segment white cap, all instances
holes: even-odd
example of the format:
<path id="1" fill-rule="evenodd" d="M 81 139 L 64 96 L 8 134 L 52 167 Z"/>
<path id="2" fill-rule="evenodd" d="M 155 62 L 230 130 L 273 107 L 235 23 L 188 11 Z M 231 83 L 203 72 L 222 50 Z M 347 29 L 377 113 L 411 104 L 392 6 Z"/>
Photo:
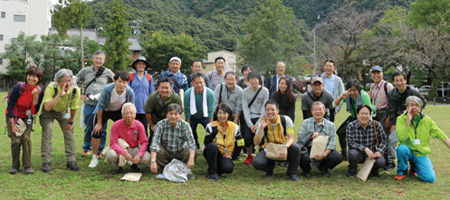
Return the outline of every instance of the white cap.
<path id="1" fill-rule="evenodd" d="M 172 61 L 176 61 L 180 62 L 181 65 L 181 59 L 178 57 L 172 57 L 169 62 L 170 64 Z"/>

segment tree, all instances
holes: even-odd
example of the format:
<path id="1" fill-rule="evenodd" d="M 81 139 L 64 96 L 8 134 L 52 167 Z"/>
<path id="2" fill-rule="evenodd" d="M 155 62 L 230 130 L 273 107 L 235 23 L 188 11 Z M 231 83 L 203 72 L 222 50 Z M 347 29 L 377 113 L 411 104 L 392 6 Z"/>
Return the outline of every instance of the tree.
<path id="1" fill-rule="evenodd" d="M 411 3 L 410 7 L 410 11 L 407 16 L 408 21 L 415 27 L 427 27 L 431 26 L 434 28 L 438 28 L 443 33 L 450 34 L 450 0 L 416 0 L 415 2 Z"/>
<path id="2" fill-rule="evenodd" d="M 358 70 L 358 65 L 362 61 L 355 59 L 354 55 L 355 51 L 367 45 L 361 37 L 367 29 L 371 28 L 377 16 L 381 12 L 371 10 L 360 12 L 350 5 L 342 7 L 332 13 L 327 17 L 327 21 L 318 24 L 315 28 L 320 37 L 328 44 L 330 52 L 323 52 L 325 57 L 336 57 L 334 59 L 337 63 L 339 74 L 344 77 L 349 76 Z"/>
<path id="3" fill-rule="evenodd" d="M 42 52 L 44 48 L 40 42 L 36 40 L 36 35 L 30 36 L 26 36 L 24 32 L 20 32 L 17 38 L 11 40 L 11 43 L 5 45 L 5 51 L 2 55 L 2 57 L 9 60 L 9 62 L 6 68 L 8 69 L 8 74 L 12 76 L 15 80 L 25 80 L 26 69 L 31 63 L 39 67 L 43 60 Z"/>
<path id="4" fill-rule="evenodd" d="M 153 72 L 160 72 L 168 69 L 167 65 L 170 58 L 175 56 L 179 57 L 182 61 L 182 66 L 181 71 L 186 74 L 190 74 L 190 69 L 188 66 L 191 61 L 195 59 L 200 59 L 204 58 L 207 50 L 203 45 L 198 44 L 194 42 L 192 37 L 185 34 L 181 34 L 177 36 L 170 36 L 162 31 L 157 32 L 153 33 L 149 41 L 144 44 L 144 50 L 143 54 L 149 62 L 151 68 Z"/>
<path id="5" fill-rule="evenodd" d="M 128 24 L 127 18 L 128 14 L 125 10 L 123 0 L 112 0 L 111 10 L 106 27 L 106 40 L 105 45 L 106 57 L 106 61 L 105 65 L 114 70 L 115 71 L 124 70 L 131 61 L 129 48 L 130 43 L 128 40 L 130 34 L 129 32 L 130 30 Z"/>
<path id="6" fill-rule="evenodd" d="M 74 26 L 80 30 L 80 40 L 81 52 L 80 59 L 82 69 L 85 65 L 84 60 L 84 55 L 83 28 L 89 21 L 93 16 L 93 12 L 91 7 L 87 3 L 80 0 L 59 0 L 59 3 L 63 3 L 66 5 L 64 6 L 60 4 L 55 5 L 55 8 L 53 12 L 53 21 L 57 30 L 59 35 L 63 38 L 67 38 L 66 31 L 72 26 Z"/>
<path id="7" fill-rule="evenodd" d="M 300 30 L 292 10 L 293 9 L 283 6 L 281 1 L 277 0 L 266 0 L 258 4 L 256 8 L 252 9 L 253 12 L 245 23 L 244 30 L 245 36 L 242 42 L 242 46 L 239 53 L 242 58 L 244 63 L 248 63 L 252 65 L 261 72 L 267 73 L 275 71 L 274 70 L 275 61 L 282 60 L 292 63 L 292 58 L 298 55 L 298 46 L 301 42 L 302 38 L 300 34 Z"/>

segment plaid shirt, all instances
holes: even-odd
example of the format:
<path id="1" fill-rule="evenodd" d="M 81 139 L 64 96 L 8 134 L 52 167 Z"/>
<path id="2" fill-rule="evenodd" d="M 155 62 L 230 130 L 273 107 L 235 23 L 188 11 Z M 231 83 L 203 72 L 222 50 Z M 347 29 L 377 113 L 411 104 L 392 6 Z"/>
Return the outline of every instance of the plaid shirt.
<path id="1" fill-rule="evenodd" d="M 182 151 L 186 148 L 189 148 L 189 150 L 195 150 L 196 148 L 195 142 L 192 131 L 190 126 L 186 121 L 180 120 L 176 123 L 175 127 L 172 126 L 168 120 L 169 119 L 164 119 L 156 124 L 154 137 L 152 141 L 151 147 L 151 151 L 158 152 L 160 151 L 160 144 L 171 153 L 178 153 Z"/>
<path id="2" fill-rule="evenodd" d="M 304 147 L 309 148 L 312 146 L 312 139 L 310 138 L 313 133 L 316 132 L 323 136 L 329 136 L 328 144 L 327 145 L 326 149 L 328 149 L 335 150 L 336 146 L 336 133 L 334 124 L 330 121 L 326 119 L 323 119 L 323 123 L 317 123 L 314 117 L 311 117 L 305 120 L 304 120 L 299 131 L 299 134 L 297 142 L 300 146 L 300 147 Z"/>
<path id="3" fill-rule="evenodd" d="M 347 141 L 350 149 L 355 149 L 359 151 L 364 153 L 367 146 L 370 150 L 374 152 L 379 151 L 382 155 L 386 149 L 387 143 L 387 138 L 383 128 L 380 122 L 376 121 L 376 126 L 378 137 L 379 142 L 379 146 L 377 149 L 377 143 L 374 130 L 373 122 L 371 119 L 365 131 L 361 125 L 358 119 L 348 124 L 346 131 L 347 137 Z"/>

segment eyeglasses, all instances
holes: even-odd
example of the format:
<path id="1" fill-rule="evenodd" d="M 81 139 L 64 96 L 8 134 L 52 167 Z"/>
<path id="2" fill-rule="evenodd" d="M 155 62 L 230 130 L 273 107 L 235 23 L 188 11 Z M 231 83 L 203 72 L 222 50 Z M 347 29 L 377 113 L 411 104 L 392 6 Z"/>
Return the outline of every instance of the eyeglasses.
<path id="1" fill-rule="evenodd" d="M 124 115 L 134 115 L 134 112 L 130 111 L 126 112 L 121 113 Z"/>
<path id="2" fill-rule="evenodd" d="M 70 83 L 73 81 L 70 79 L 66 80 L 59 80 L 59 82 L 66 83 Z"/>

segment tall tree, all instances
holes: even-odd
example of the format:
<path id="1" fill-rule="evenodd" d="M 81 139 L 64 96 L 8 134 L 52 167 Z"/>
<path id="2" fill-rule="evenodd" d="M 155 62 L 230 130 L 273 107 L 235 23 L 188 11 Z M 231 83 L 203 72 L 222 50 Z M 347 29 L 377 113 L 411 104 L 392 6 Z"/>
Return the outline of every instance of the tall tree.
<path id="1" fill-rule="evenodd" d="M 128 14 L 125 10 L 123 0 L 112 0 L 111 10 L 106 27 L 106 40 L 105 44 L 106 58 L 106 65 L 111 69 L 115 71 L 124 70 L 131 61 L 129 48 L 130 44 L 128 40 L 130 35 L 129 31 L 130 31 L 128 24 L 127 18 Z"/>
<path id="2" fill-rule="evenodd" d="M 450 34 L 450 0 L 416 0 L 415 2 L 411 3 L 410 7 L 410 11 L 407 16 L 409 21 L 413 26 L 418 27 L 425 27 L 433 26 L 433 28 L 437 28 L 443 33 Z"/>
<path id="3" fill-rule="evenodd" d="M 251 64 L 260 71 L 266 73 L 273 72 L 275 63 L 278 60 L 283 60 L 292 63 L 291 61 L 293 57 L 298 54 L 299 44 L 301 43 L 302 39 L 299 26 L 291 9 L 282 5 L 282 1 L 278 0 L 263 0 L 256 8 L 252 9 L 253 12 L 245 23 L 244 30 L 245 36 L 242 42 L 242 46 L 239 53 L 243 60 L 243 62 Z"/>
<path id="4" fill-rule="evenodd" d="M 354 54 L 357 50 L 366 45 L 361 38 L 365 30 L 370 29 L 375 21 L 377 16 L 381 12 L 374 10 L 360 12 L 350 5 L 342 7 L 332 13 L 326 18 L 329 20 L 316 25 L 315 29 L 321 38 L 328 43 L 328 48 L 329 52 L 323 52 L 325 57 L 335 57 L 340 75 L 344 77 L 351 76 L 356 71 L 358 71 L 360 61 L 355 59 Z"/>
<path id="5" fill-rule="evenodd" d="M 85 64 L 84 54 L 83 29 L 89 21 L 93 16 L 93 12 L 91 7 L 87 3 L 80 0 L 59 0 L 59 4 L 55 5 L 55 9 L 53 11 L 53 21 L 57 30 L 59 35 L 63 38 L 69 37 L 66 34 L 67 30 L 73 26 L 80 30 L 80 41 L 81 53 L 80 57 L 81 67 L 84 68 Z"/>
<path id="6" fill-rule="evenodd" d="M 181 72 L 190 74 L 188 65 L 192 60 L 205 58 L 206 51 L 206 47 L 203 46 L 194 42 L 192 37 L 185 34 L 181 34 L 177 36 L 172 36 L 168 35 L 162 31 L 157 32 L 153 33 L 151 39 L 144 44 L 144 55 L 150 63 L 153 72 L 159 72 L 167 70 L 167 65 L 170 58 L 175 56 L 179 57 L 182 61 L 183 67 L 181 68 Z"/>

